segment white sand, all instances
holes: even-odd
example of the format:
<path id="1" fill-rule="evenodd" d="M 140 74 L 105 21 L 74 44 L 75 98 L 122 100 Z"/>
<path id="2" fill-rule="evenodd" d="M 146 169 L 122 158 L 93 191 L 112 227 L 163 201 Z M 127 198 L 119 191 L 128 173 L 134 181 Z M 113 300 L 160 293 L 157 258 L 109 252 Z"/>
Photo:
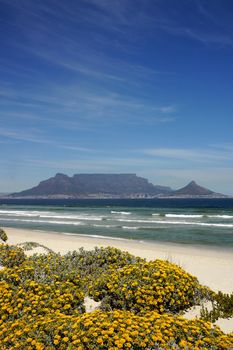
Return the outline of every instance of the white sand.
<path id="1" fill-rule="evenodd" d="M 15 244 L 30 241 L 36 242 L 46 246 L 54 251 L 63 254 L 69 251 L 76 250 L 82 247 L 87 250 L 91 250 L 96 246 L 101 247 L 112 246 L 129 252 L 137 256 L 143 257 L 149 260 L 158 259 L 166 259 L 179 265 L 187 271 L 199 278 L 199 282 L 207 286 L 216 291 L 220 290 L 226 293 L 231 293 L 233 290 L 233 249 L 211 248 L 192 246 L 187 246 L 175 244 L 165 244 L 135 241 L 131 240 L 120 240 L 90 237 L 83 235 L 78 235 L 62 234 L 53 232 L 35 231 L 23 229 L 8 228 L 4 228 L 9 238 L 8 244 Z M 228 325 L 223 327 L 221 322 L 219 324 L 226 332 L 233 331 L 233 319 L 223 321 L 223 323 Z"/>

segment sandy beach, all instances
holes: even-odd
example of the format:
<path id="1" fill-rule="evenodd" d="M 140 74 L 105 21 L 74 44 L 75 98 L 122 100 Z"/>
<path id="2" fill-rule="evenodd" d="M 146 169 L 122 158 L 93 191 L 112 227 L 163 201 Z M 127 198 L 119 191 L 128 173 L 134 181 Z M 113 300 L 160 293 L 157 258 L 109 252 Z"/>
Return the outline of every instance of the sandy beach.
<path id="1" fill-rule="evenodd" d="M 175 244 L 164 244 L 129 240 L 88 237 L 84 235 L 72 235 L 63 233 L 49 232 L 10 228 L 4 228 L 9 238 L 8 244 L 15 244 L 30 241 L 36 242 L 46 246 L 54 251 L 63 254 L 69 251 L 77 250 L 82 247 L 87 250 L 91 250 L 96 246 L 101 247 L 112 246 L 129 252 L 133 254 L 148 259 L 146 260 L 163 259 L 168 260 L 179 265 L 187 271 L 197 277 L 201 283 L 216 291 L 221 291 L 230 294 L 233 290 L 233 249 L 223 249 L 209 248 L 194 246 L 195 247 Z M 216 322 L 227 332 L 233 331 L 233 319 Z"/>
<path id="2" fill-rule="evenodd" d="M 216 291 L 220 290 L 226 293 L 233 292 L 233 249 L 221 249 L 200 247 L 194 246 L 195 247 L 175 244 L 165 244 L 137 241 L 124 239 L 110 239 L 89 237 L 82 235 L 76 235 L 64 234 L 53 232 L 35 231 L 23 229 L 8 228 L 4 228 L 8 235 L 10 244 L 15 244 L 30 241 L 36 242 L 46 246 L 54 251 L 63 254 L 69 251 L 76 250 L 82 247 L 87 250 L 91 250 L 96 246 L 101 247 L 112 246 L 129 252 L 135 255 L 151 260 L 159 258 L 168 260 L 177 264 L 189 272 L 198 277 L 199 281 Z"/>

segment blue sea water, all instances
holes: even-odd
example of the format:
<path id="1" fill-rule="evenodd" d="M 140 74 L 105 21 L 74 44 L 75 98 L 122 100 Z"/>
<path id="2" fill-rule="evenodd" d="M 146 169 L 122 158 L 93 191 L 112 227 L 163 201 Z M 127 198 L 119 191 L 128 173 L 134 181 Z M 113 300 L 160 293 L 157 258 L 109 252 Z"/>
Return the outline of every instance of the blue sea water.
<path id="1" fill-rule="evenodd" d="M 66 234 L 83 235 L 98 237 L 108 237 L 114 239 L 130 239 L 143 241 L 166 242 L 194 245 L 202 245 L 216 247 L 233 248 L 233 198 L 215 199 L 173 199 L 93 199 L 71 200 L 20 200 L 0 199 L 0 226 L 59 232 Z"/>

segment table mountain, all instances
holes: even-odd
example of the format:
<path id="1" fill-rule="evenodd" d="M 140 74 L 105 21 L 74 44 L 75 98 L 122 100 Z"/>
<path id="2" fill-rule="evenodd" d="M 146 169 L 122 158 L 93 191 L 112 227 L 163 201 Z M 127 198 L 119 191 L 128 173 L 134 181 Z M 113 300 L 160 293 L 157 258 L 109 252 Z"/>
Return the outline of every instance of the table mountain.
<path id="1" fill-rule="evenodd" d="M 171 192 L 171 188 L 163 186 L 156 186 L 149 182 L 146 178 L 139 177 L 135 174 L 75 174 L 74 176 L 70 177 L 64 174 L 59 173 L 52 177 L 39 183 L 39 185 L 30 189 L 20 192 L 12 194 L 13 197 L 52 197 L 65 196 L 73 198 L 95 196 L 107 196 L 128 197 L 140 195 L 151 196 L 157 195 L 162 193 L 167 194 Z"/>

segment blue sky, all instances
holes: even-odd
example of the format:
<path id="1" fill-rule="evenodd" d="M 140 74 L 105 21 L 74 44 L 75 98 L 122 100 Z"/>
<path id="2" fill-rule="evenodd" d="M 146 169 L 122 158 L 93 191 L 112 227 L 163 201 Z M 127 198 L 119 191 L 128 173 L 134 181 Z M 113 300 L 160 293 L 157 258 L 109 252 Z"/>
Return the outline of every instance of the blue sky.
<path id="1" fill-rule="evenodd" d="M 60 171 L 71 176 L 75 173 L 136 173 L 147 178 L 154 183 L 178 188 L 193 180 L 218 192 L 233 194 L 233 4 L 231 0 L 64 0 L 0 0 L 0 43 L 1 47 L 0 62 L 0 192 L 8 192 L 26 189 Z"/>

